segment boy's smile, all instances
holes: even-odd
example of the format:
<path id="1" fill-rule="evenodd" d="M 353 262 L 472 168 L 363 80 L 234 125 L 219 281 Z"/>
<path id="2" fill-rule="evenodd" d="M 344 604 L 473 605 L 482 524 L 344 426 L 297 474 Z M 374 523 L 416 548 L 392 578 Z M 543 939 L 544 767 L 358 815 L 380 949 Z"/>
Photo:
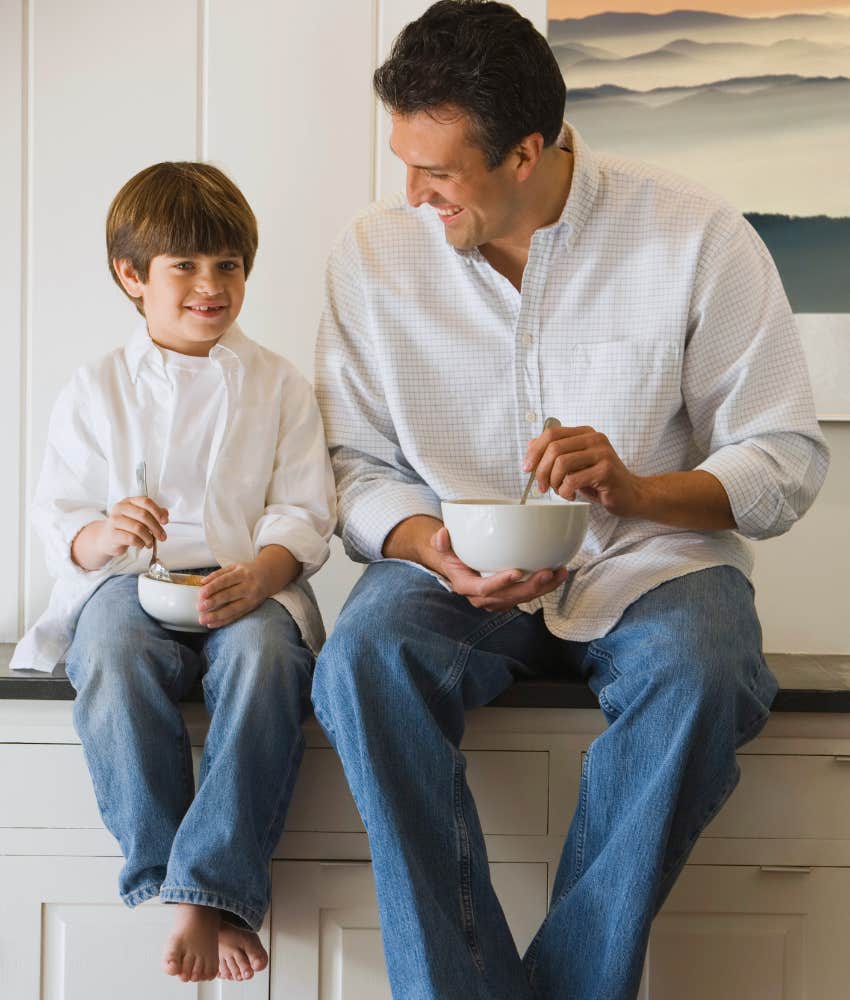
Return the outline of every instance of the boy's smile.
<path id="1" fill-rule="evenodd" d="M 123 286 L 132 297 L 141 298 L 150 338 L 160 346 L 187 355 L 205 356 L 235 321 L 244 302 L 245 278 L 243 259 L 240 255 L 225 252 L 215 255 L 198 254 L 180 257 L 163 254 L 151 258 L 146 282 L 141 281 L 129 260 L 116 261 L 114 265 Z"/>

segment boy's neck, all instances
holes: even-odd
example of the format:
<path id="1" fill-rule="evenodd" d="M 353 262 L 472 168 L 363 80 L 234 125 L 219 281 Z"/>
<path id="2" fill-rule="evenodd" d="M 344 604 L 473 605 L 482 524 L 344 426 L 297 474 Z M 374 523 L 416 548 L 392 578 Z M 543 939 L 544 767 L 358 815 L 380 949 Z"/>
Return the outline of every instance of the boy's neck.
<path id="1" fill-rule="evenodd" d="M 166 335 L 159 334 L 148 327 L 148 334 L 152 342 L 160 348 L 178 354 L 195 357 L 208 357 L 213 348 L 217 345 L 224 335 L 209 341 L 196 342 L 176 341 Z"/>

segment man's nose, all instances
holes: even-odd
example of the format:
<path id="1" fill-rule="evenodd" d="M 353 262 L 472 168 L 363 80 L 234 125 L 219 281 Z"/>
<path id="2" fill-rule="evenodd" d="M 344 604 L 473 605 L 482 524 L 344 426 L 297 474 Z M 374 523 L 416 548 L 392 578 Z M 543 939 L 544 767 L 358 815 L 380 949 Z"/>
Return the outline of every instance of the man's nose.
<path id="1" fill-rule="evenodd" d="M 427 182 L 427 180 L 422 171 L 417 168 L 408 167 L 406 175 L 406 196 L 410 205 L 415 208 L 423 204 L 428 202 L 433 192 Z"/>

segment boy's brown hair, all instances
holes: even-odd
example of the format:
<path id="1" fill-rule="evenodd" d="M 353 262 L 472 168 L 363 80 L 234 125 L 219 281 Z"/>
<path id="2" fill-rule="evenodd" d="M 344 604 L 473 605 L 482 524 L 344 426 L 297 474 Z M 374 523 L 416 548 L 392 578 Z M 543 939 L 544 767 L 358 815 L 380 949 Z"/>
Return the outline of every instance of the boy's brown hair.
<path id="1" fill-rule="evenodd" d="M 158 163 L 144 169 L 131 178 L 116 195 L 109 209 L 106 226 L 106 237 L 109 267 L 114 280 L 123 289 L 113 266 L 113 259 L 129 259 L 142 282 L 147 282 L 150 262 L 156 256 L 164 254 L 177 257 L 227 252 L 242 256 L 246 278 L 250 272 L 258 245 L 258 232 L 255 216 L 241 191 L 221 170 L 209 164 L 187 161 Z M 133 299 L 137 309 L 142 312 L 140 300 Z"/>

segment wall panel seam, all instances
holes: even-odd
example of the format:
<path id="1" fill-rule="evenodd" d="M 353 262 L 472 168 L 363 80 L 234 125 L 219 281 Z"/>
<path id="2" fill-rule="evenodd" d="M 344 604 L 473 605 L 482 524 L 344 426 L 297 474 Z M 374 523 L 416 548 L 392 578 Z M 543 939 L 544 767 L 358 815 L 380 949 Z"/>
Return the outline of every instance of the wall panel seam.
<path id="1" fill-rule="evenodd" d="M 21 33 L 21 96 L 20 119 L 21 128 L 20 151 L 20 284 L 19 377 L 18 470 L 19 474 L 17 563 L 18 567 L 17 620 L 17 636 L 22 635 L 25 623 L 26 599 L 26 582 L 31 549 L 29 542 L 28 519 L 29 473 L 28 465 L 29 441 L 31 422 L 29 416 L 31 393 L 29 360 L 32 340 L 31 321 L 31 258 L 32 242 L 29 229 L 32 217 L 31 203 L 32 191 L 32 164 L 31 143 L 33 131 L 31 117 L 32 69 L 34 60 L 30 50 L 34 35 L 32 24 L 34 0 L 22 0 L 20 29 Z"/>

